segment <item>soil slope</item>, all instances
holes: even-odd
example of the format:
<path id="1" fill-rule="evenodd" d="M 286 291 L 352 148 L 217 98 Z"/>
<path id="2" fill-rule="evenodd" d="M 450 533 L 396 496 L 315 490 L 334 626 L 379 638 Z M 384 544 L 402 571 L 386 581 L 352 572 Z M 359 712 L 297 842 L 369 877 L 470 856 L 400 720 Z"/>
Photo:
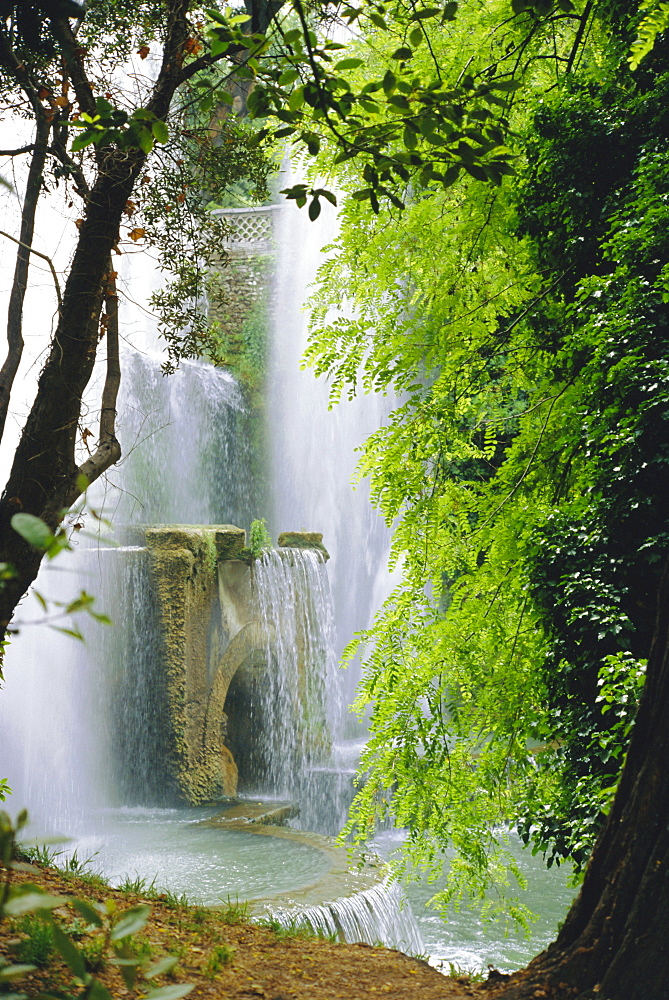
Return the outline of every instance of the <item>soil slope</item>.
<path id="1" fill-rule="evenodd" d="M 391 950 L 359 944 L 334 943 L 314 937 L 286 936 L 274 929 L 248 923 L 238 907 L 219 911 L 184 904 L 170 896 L 143 895 L 112 889 L 94 876 L 77 877 L 51 868 L 24 865 L 13 876 L 14 881 L 34 883 L 50 893 L 99 902 L 112 901 L 114 922 L 124 910 L 143 902 L 152 906 L 149 924 L 133 938 L 133 948 L 150 964 L 168 954 L 179 956 L 178 965 L 172 973 L 153 979 L 152 986 L 195 984 L 189 997 L 228 1000 L 366 1000 L 377 995 L 391 1000 L 462 1000 L 474 998 L 490 1000 L 509 979 L 494 973 L 486 984 L 475 984 L 441 975 L 426 963 Z M 146 997 L 147 982 L 128 990 L 112 960 L 114 956 L 101 931 L 89 928 L 67 903 L 54 912 L 86 958 L 91 972 L 118 998 Z M 35 999 L 43 992 L 78 991 L 71 972 L 55 952 L 41 958 L 42 966 L 7 987 Z M 35 961 L 29 954 L 35 938 L 35 925 L 25 918 L 0 921 L 0 957 L 13 962 Z"/>

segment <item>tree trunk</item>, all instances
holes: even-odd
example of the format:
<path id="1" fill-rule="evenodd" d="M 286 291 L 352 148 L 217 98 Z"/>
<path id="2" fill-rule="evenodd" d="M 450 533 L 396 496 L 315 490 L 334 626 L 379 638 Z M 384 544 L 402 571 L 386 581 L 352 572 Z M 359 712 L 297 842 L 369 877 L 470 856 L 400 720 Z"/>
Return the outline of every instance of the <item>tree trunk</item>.
<path id="1" fill-rule="evenodd" d="M 669 950 L 666 931 L 669 926 L 669 562 L 659 592 L 657 622 L 648 662 L 646 684 L 615 801 L 588 864 L 582 887 L 555 942 L 513 978 L 501 995 L 506 1000 L 526 1000 L 537 996 L 584 1000 L 665 1000 L 669 995 Z"/>

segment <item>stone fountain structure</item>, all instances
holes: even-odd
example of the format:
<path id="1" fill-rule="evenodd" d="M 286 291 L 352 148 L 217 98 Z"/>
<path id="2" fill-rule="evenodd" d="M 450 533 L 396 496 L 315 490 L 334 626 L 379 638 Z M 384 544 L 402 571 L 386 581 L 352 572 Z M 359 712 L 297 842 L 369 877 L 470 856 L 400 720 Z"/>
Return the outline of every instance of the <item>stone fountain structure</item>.
<path id="1" fill-rule="evenodd" d="M 273 651 L 277 641 L 276 624 L 267 621 L 260 608 L 258 591 L 254 581 L 254 560 L 245 548 L 246 532 L 233 525 L 154 525 L 129 528 L 131 542 L 147 548 L 157 636 L 157 660 L 160 666 L 153 682 L 164 684 L 166 738 L 163 765 L 166 783 L 181 801 L 193 805 L 237 796 L 239 770 L 247 753 L 254 749 L 254 728 L 268 724 L 260 716 L 260 706 L 253 693 L 269 685 L 268 672 L 277 668 Z M 308 725 L 301 710 L 290 724 L 301 729 L 300 742 L 308 753 L 323 749 L 323 733 L 327 731 L 323 706 L 310 706 Z M 328 558 L 319 533 L 293 532 L 281 535 L 278 544 L 288 558 L 291 550 L 313 550 L 321 561 Z M 296 648 L 299 700 L 305 705 L 308 673 L 312 668 L 305 643 L 299 641 Z M 289 612 L 299 616 L 299 606 Z"/>

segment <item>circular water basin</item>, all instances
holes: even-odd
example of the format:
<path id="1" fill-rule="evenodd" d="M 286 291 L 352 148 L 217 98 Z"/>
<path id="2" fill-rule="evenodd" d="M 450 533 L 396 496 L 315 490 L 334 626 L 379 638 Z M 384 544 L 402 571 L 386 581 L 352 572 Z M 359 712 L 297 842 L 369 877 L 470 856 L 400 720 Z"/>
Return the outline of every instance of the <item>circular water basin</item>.
<path id="1" fill-rule="evenodd" d="M 59 863 L 76 853 L 78 862 L 90 860 L 90 871 L 100 871 L 114 886 L 139 879 L 161 891 L 166 890 L 178 896 L 185 894 L 190 901 L 216 906 L 227 899 L 252 900 L 294 890 L 317 882 L 331 869 L 331 862 L 326 853 L 299 840 L 209 826 L 201 822 L 212 816 L 212 810 L 124 808 L 104 811 L 91 818 L 89 831 L 66 846 Z"/>

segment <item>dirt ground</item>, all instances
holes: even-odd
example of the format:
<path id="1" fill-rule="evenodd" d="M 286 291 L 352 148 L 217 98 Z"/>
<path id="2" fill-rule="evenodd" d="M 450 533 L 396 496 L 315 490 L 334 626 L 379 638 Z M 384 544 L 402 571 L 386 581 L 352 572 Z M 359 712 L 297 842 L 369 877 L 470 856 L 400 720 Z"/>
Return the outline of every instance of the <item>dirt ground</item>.
<path id="1" fill-rule="evenodd" d="M 219 911 L 186 905 L 168 896 L 150 897 L 112 889 L 89 876 L 82 879 L 52 869 L 26 865 L 12 875 L 16 882 L 30 882 L 55 895 L 69 896 L 96 902 L 112 901 L 112 924 L 127 909 L 143 902 L 152 906 L 149 924 L 132 939 L 134 949 L 149 966 L 165 955 L 178 955 L 178 966 L 170 973 L 155 977 L 150 984 L 155 987 L 190 983 L 194 987 L 189 997 L 222 1000 L 366 1000 L 376 996 L 394 1000 L 464 1000 L 468 998 L 491 1000 L 509 979 L 493 973 L 488 983 L 476 984 L 442 975 L 424 962 L 384 948 L 358 944 L 341 944 L 313 937 L 297 936 L 246 922 L 238 910 Z M 86 960 L 90 972 L 117 998 L 147 997 L 149 983 L 141 979 L 130 991 L 112 961 L 114 954 L 102 930 L 93 930 L 67 903 L 54 912 Z M 78 996 L 82 987 L 56 953 L 42 958 L 44 965 L 4 988 L 32 999 L 61 991 Z M 0 956 L 10 962 L 28 962 L 36 927 L 23 917 L 0 921 Z"/>

